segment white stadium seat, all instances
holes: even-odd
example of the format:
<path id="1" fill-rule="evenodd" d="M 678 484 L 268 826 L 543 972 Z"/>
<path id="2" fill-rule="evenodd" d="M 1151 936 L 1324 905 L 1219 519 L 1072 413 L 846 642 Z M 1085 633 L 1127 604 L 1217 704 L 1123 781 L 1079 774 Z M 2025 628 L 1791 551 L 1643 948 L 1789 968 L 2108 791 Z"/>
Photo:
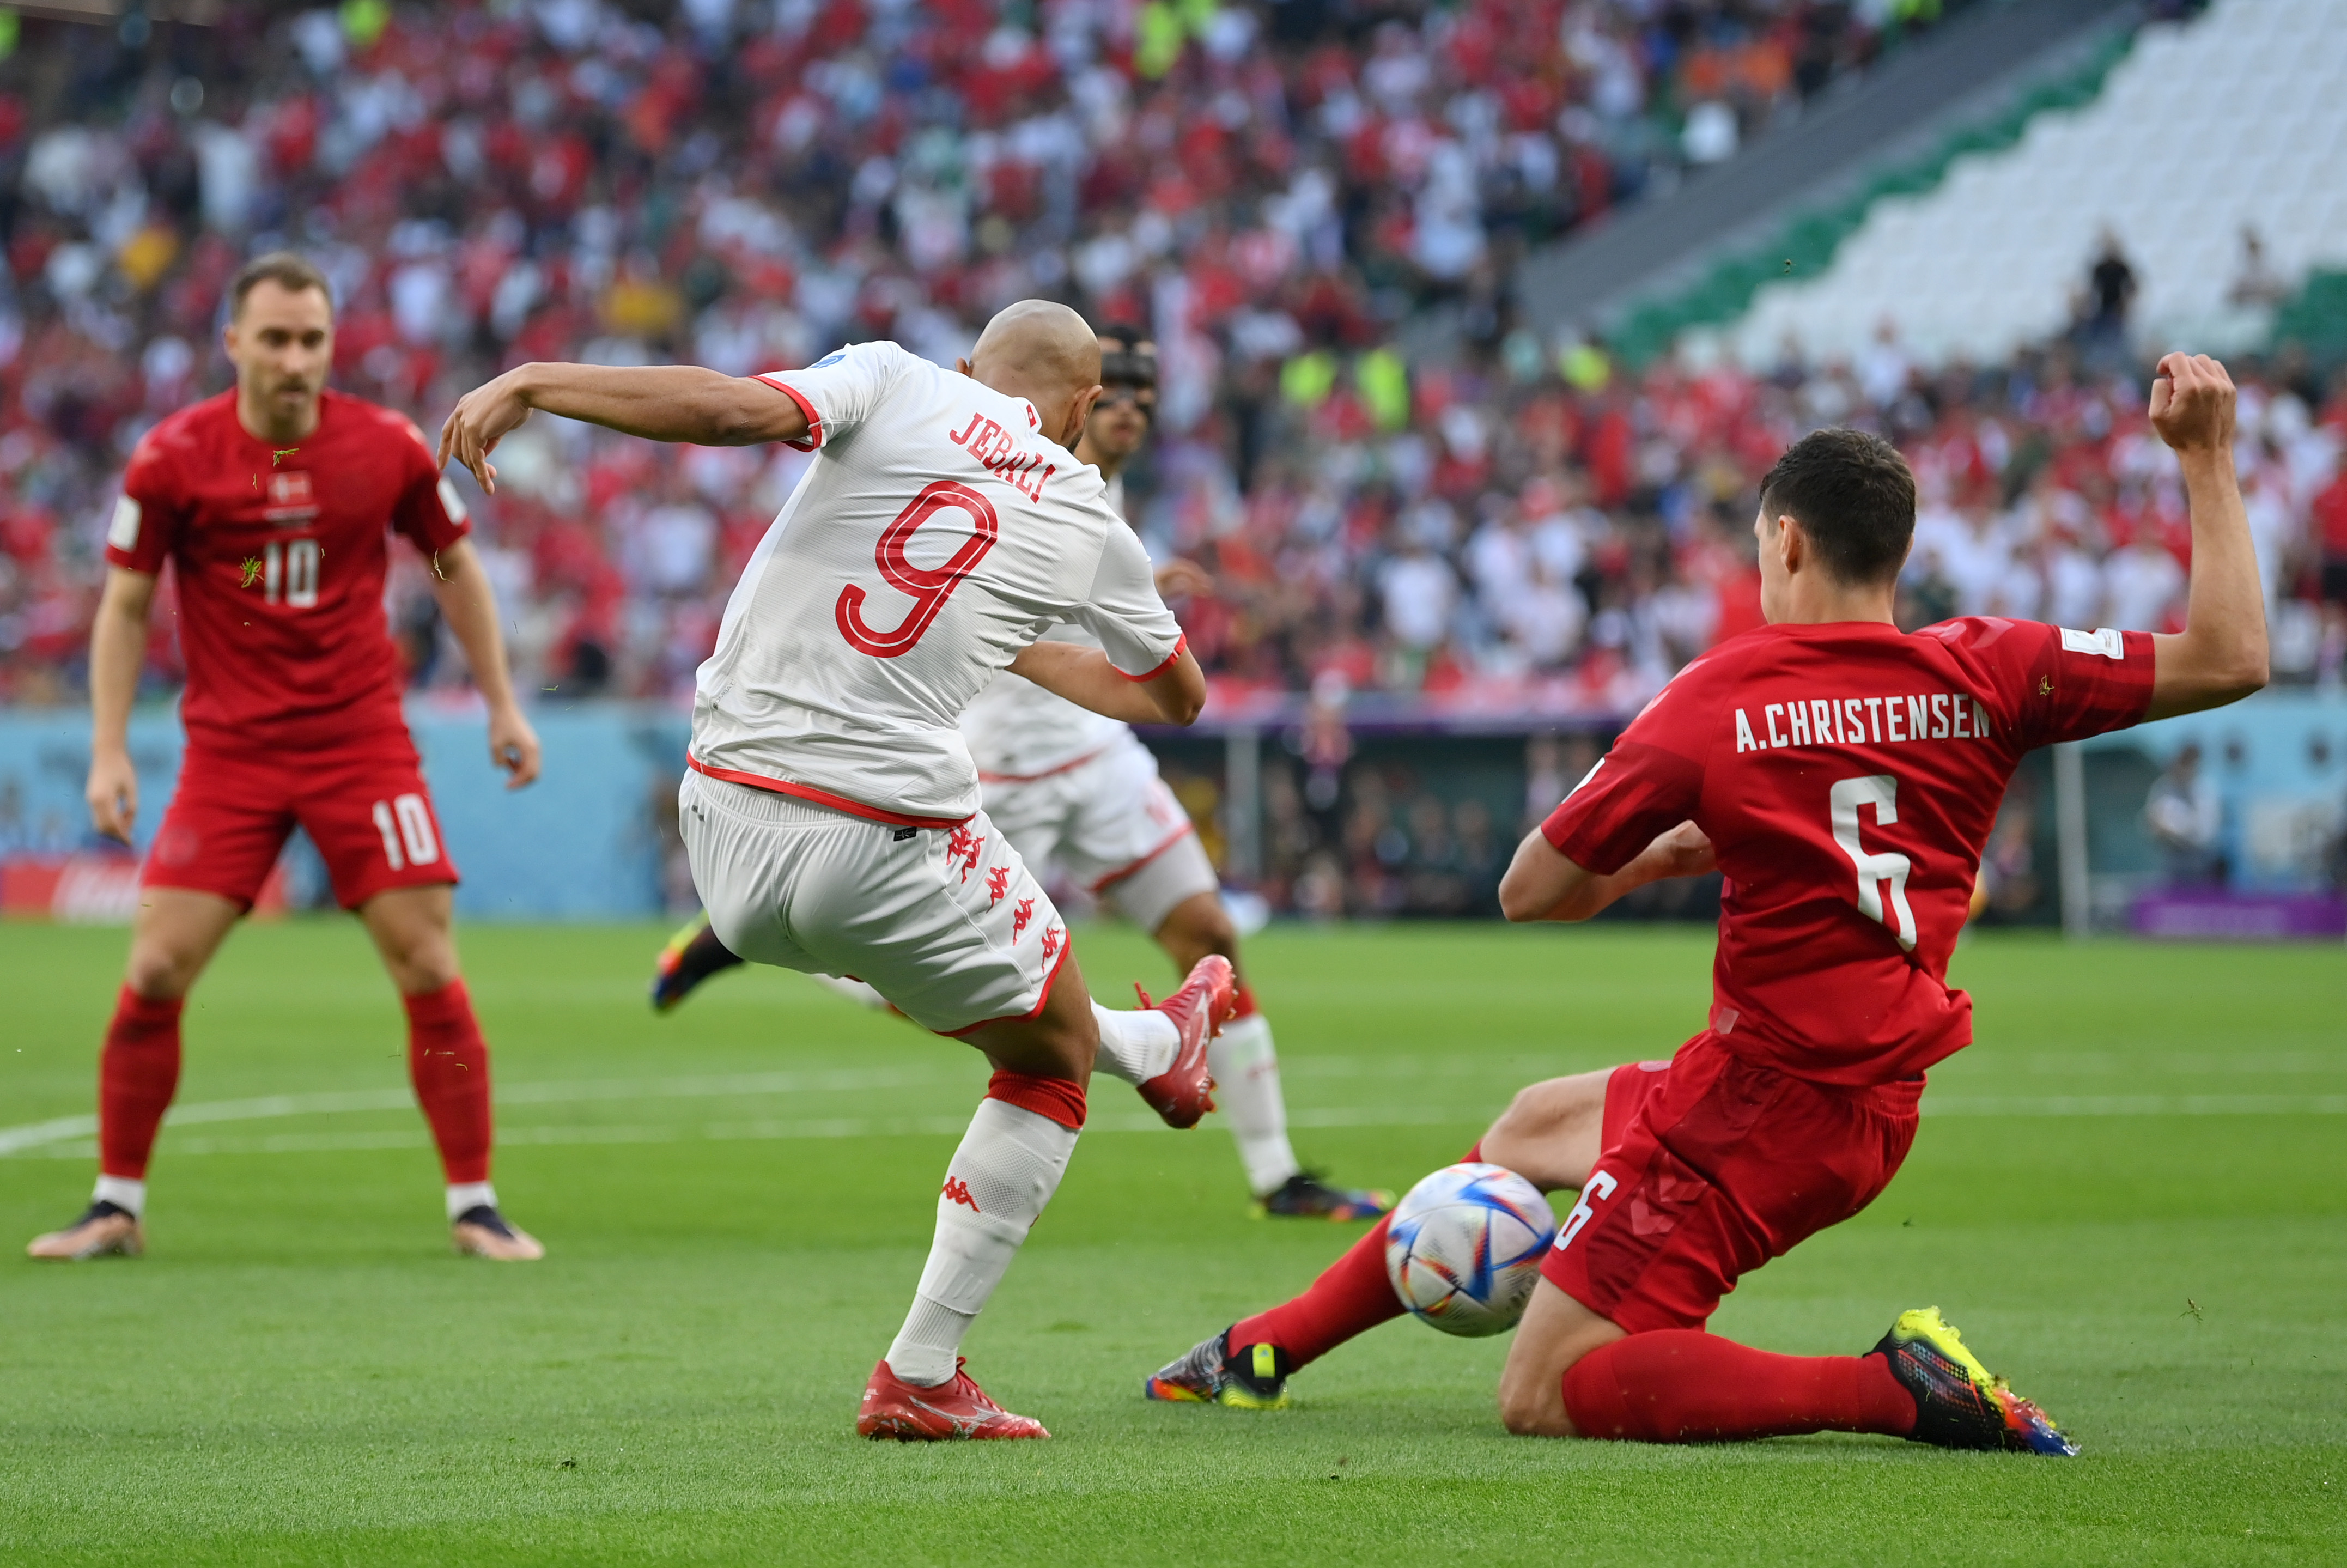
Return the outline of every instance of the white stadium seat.
<path id="1" fill-rule="evenodd" d="M 2105 225 L 2115 231 L 2140 282 L 2134 326 L 2141 344 L 2155 346 L 2227 315 L 2246 225 L 2260 233 L 2270 264 L 2294 285 L 2312 267 L 2347 265 L 2347 32 L 2335 0 L 2219 0 L 2188 25 L 2146 26 L 2095 100 L 2080 109 L 2038 116 L 2011 149 L 1959 159 L 1935 190 L 1879 202 L 1820 276 L 1764 285 L 1746 316 L 1719 334 L 1727 351 L 1753 367 L 1772 363 L 1788 333 L 1814 357 L 1858 355 L 1890 318 L 1911 354 L 1927 362 L 1961 354 L 1977 359 L 2061 329 Z"/>

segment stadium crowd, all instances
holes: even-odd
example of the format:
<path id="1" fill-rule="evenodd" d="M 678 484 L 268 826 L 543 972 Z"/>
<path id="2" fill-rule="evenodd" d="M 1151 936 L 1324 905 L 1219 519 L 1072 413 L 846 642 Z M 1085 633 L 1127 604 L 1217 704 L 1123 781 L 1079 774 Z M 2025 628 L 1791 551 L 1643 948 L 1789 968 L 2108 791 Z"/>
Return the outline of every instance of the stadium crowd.
<path id="1" fill-rule="evenodd" d="M 1131 508 L 1154 550 L 1200 559 L 1219 589 L 1179 608 L 1225 704 L 1283 692 L 1412 692 L 1432 706 L 1572 720 L 1634 710 L 1695 652 L 1758 621 L 1747 528 L 1755 480 L 1788 440 L 1819 424 L 1870 425 L 1900 441 L 1922 476 L 1926 507 L 1906 597 L 1911 620 L 1997 610 L 2078 624 L 2162 627 L 2178 615 L 2187 533 L 2171 465 L 2142 419 L 2140 374 L 2057 343 L 1998 367 L 1919 367 L 1889 338 L 1854 363 L 1624 366 L 1594 342 L 1542 342 L 1512 323 L 1504 282 L 1513 255 L 1726 152 L 1937 6 L 1793 0 L 1477 0 L 1473 5 L 956 0 L 685 0 L 664 26 L 595 0 L 412 7 L 361 1 L 291 15 L 231 5 L 214 26 L 17 25 L 0 87 L 0 703 L 62 702 L 80 690 L 105 519 L 127 452 L 155 418 L 228 380 L 216 343 L 222 283 L 246 253 L 289 243 L 320 259 L 337 287 L 341 382 L 435 426 L 461 390 L 520 358 L 689 359 L 736 373 L 806 363 L 840 341 L 887 336 L 949 362 L 999 303 L 1039 292 L 1156 333 L 1163 372 L 1158 438 L 1130 482 Z M 524 428 L 499 455 L 508 493 L 470 498 L 528 689 L 674 700 L 688 692 L 732 580 L 806 459 L 790 451 L 670 450 L 551 422 Z M 2347 392 L 2287 364 L 2244 369 L 2248 475 L 2285 680 L 2337 669 L 2342 649 L 2313 608 L 2325 555 L 2347 562 Z M 417 687 L 461 687 L 462 664 L 412 561 L 393 608 Z M 1404 361 L 1392 329 L 1419 306 L 1459 302 L 1466 341 L 1441 363 Z M 1487 866 L 1472 875 L 1406 904 L 1475 902 Z M 172 685 L 178 656 L 165 630 L 151 650 L 152 688 Z"/>
<path id="2" fill-rule="evenodd" d="M 134 9 L 115 30 L 9 19 L 0 78 L 0 465 L 9 497 L 0 607 L 0 701 L 55 701 L 75 687 L 108 492 L 131 444 L 159 415 L 225 382 L 214 343 L 221 283 L 245 252 L 287 242 L 320 257 L 338 286 L 342 382 L 434 423 L 460 389 L 517 357 L 691 358 L 733 371 L 805 362 L 839 340 L 883 335 L 949 360 L 995 305 L 1033 292 L 1066 295 L 1100 318 L 1155 323 L 1164 342 L 1167 456 L 1153 512 L 1161 533 L 1224 535 L 1286 393 L 1326 442 L 1363 458 L 1316 491 L 1291 463 L 1254 510 L 1347 556 L 1317 609 L 1252 603 L 1254 561 L 1231 546 L 1234 599 L 1217 660 L 1247 679 L 1284 679 L 1321 660 L 1317 643 L 1384 642 L 1374 604 L 1389 605 L 1405 654 L 1358 679 L 1412 682 L 1447 596 L 1434 560 L 1455 547 L 1415 504 L 1430 478 L 1454 505 L 1460 474 L 1393 417 L 1402 396 L 1457 433 L 1499 411 L 1472 382 L 1418 386 L 1389 359 L 1369 362 L 1368 443 L 1352 436 L 1362 397 L 1321 394 L 1415 304 L 1451 295 L 1494 328 L 1512 255 L 1710 160 L 1941 9 L 1935 0 L 1571 0 L 1460 5 L 1054 0 L 1030 8 L 975 0 L 684 0 L 661 25 L 596 0 L 400 8 L 358 0 L 296 15 L 229 5 L 205 28 L 152 23 Z M 705 643 L 715 598 L 790 474 L 718 454 L 682 465 L 601 446 L 561 454 L 518 504 L 480 508 L 539 684 L 643 694 L 676 692 Z M 1532 599 L 1523 643 L 1537 662 L 1560 663 L 1575 641 L 1550 595 Z M 411 583 L 401 591 L 419 682 L 453 679 Z M 1430 550 L 1381 548 L 1388 511 Z"/>

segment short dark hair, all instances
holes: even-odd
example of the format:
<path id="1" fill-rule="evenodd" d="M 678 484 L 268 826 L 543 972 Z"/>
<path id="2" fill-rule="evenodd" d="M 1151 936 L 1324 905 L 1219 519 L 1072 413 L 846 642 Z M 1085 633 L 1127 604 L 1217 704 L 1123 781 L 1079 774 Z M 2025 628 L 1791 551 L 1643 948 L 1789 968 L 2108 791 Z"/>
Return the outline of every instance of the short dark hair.
<path id="1" fill-rule="evenodd" d="M 308 258 L 289 251 L 276 251 L 258 256 L 245 263 L 235 275 L 230 286 L 231 317 L 240 313 L 248 293 L 261 282 L 273 282 L 288 292 L 298 293 L 314 289 L 326 298 L 330 311 L 333 302 L 331 286 L 323 272 Z"/>
<path id="2" fill-rule="evenodd" d="M 1906 558 L 1915 527 L 1916 496 L 1914 477 L 1898 450 L 1881 437 L 1859 430 L 1837 427 L 1814 431 L 1789 446 L 1762 481 L 1761 507 L 1766 516 L 1790 515 L 1799 522 L 1818 549 L 1829 576 L 1850 585 L 1877 583 L 1895 578 Z"/>

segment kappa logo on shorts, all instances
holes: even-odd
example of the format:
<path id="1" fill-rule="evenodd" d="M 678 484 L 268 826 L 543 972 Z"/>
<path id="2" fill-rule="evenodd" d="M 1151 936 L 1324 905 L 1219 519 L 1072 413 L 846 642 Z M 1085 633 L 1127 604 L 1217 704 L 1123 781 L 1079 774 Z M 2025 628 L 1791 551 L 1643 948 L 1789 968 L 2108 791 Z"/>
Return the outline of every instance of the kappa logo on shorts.
<path id="1" fill-rule="evenodd" d="M 989 869 L 987 886 L 989 896 L 989 907 L 1001 901 L 1006 895 L 1009 874 L 1009 866 L 999 866 Z"/>
<path id="2" fill-rule="evenodd" d="M 1046 928 L 1041 938 L 1041 955 L 1048 961 L 1055 956 L 1064 937 L 1063 928 L 1055 926 Z"/>
<path id="3" fill-rule="evenodd" d="M 1031 920 L 1034 898 L 1030 897 L 1018 901 L 1014 907 L 1013 928 L 1013 942 L 1017 941 Z"/>
<path id="4" fill-rule="evenodd" d="M 941 1194 L 955 1204 L 965 1204 L 976 1212 L 982 1212 L 964 1182 L 958 1178 L 948 1176 L 941 1188 Z"/>
<path id="5" fill-rule="evenodd" d="M 1554 1242 L 1554 1249 L 1563 1251 L 1594 1215 L 1593 1203 L 1611 1196 L 1618 1187 L 1615 1179 L 1604 1170 L 1594 1170 Z"/>
<path id="6" fill-rule="evenodd" d="M 965 827 L 957 827 L 952 832 L 946 847 L 946 857 L 949 866 L 958 861 L 960 866 L 960 880 L 966 885 L 969 872 L 977 867 L 986 838 L 982 835 L 974 835 Z"/>

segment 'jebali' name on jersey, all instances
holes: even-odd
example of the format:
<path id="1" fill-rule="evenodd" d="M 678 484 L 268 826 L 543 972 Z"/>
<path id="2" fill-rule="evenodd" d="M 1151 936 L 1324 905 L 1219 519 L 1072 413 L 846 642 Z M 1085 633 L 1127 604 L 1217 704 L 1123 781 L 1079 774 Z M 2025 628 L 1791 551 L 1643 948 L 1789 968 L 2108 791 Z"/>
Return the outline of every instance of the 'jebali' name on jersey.
<path id="1" fill-rule="evenodd" d="M 1057 465 L 1047 461 L 1041 452 L 1020 451 L 1013 437 L 1002 425 L 981 412 L 973 412 L 966 428 L 948 437 L 972 456 L 985 470 L 1005 480 L 1030 499 L 1040 501 L 1044 487 L 1057 470 Z"/>
<path id="2" fill-rule="evenodd" d="M 1733 710 L 1737 753 L 1796 746 L 1878 744 L 1943 740 L 1979 741 L 1989 738 L 1993 722 L 1986 707 L 1965 692 L 1937 692 L 1885 696 L 1819 698 L 1767 704 L 1760 708 L 1758 726 L 1742 707 Z"/>

